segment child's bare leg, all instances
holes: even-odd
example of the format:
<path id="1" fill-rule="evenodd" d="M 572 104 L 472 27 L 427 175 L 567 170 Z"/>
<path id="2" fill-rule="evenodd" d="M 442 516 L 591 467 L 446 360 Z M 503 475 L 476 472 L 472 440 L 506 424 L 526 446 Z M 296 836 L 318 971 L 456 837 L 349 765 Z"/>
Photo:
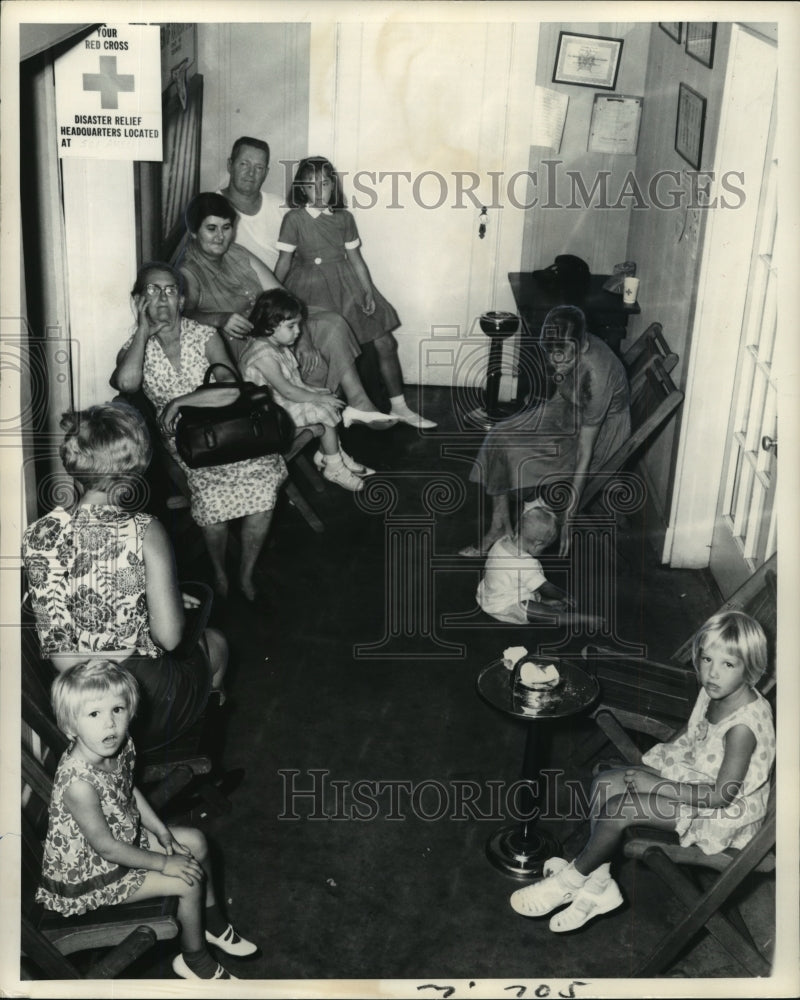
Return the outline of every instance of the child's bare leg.
<path id="1" fill-rule="evenodd" d="M 626 829 L 634 825 L 641 825 L 674 831 L 678 806 L 674 801 L 652 793 L 643 795 L 627 791 L 610 797 L 594 819 L 589 840 L 574 862 L 575 870 L 582 875 L 587 876 L 614 858 L 619 847 Z"/>
<path id="2" fill-rule="evenodd" d="M 420 429 L 431 429 L 437 426 L 435 422 L 422 416 L 411 409 L 405 397 L 403 375 L 398 353 L 397 341 L 392 333 L 386 333 L 372 342 L 377 356 L 379 369 L 390 400 L 390 414 L 402 421 Z"/>
<path id="3" fill-rule="evenodd" d="M 202 833 L 194 828 L 169 826 L 170 831 L 176 841 L 189 849 L 192 855 L 201 866 L 206 876 L 203 882 L 197 881 L 191 886 L 181 878 L 169 876 L 159 872 L 148 872 L 141 887 L 130 897 L 129 901 L 165 896 L 178 896 L 178 918 L 181 928 L 181 947 L 184 952 L 197 952 L 206 948 L 204 932 L 203 909 L 214 904 L 215 900 L 207 843 Z M 150 849 L 155 853 L 166 853 L 154 836 L 149 835 Z"/>
<path id="4" fill-rule="evenodd" d="M 403 395 L 403 377 L 397 350 L 397 343 L 393 335 L 389 333 L 377 338 L 373 343 L 377 354 L 379 369 L 389 396 L 394 397 Z"/>
<path id="5" fill-rule="evenodd" d="M 320 450 L 327 456 L 336 455 L 339 451 L 339 437 L 336 428 L 325 425 L 320 441 Z"/>
<path id="6" fill-rule="evenodd" d="M 596 808 L 589 841 L 574 862 L 568 865 L 561 859 L 552 859 L 557 866 L 554 875 L 514 892 L 510 900 L 512 908 L 523 915 L 533 917 L 546 915 L 568 904 L 567 908 L 550 919 L 549 928 L 558 933 L 577 929 L 594 917 L 617 908 L 623 901 L 619 888 L 610 876 L 610 863 L 619 847 L 624 831 L 634 823 L 674 830 L 677 806 L 674 802 L 652 793 L 641 795 L 629 789 L 625 779 L 626 769 L 606 773 L 593 784 L 591 800 Z"/>

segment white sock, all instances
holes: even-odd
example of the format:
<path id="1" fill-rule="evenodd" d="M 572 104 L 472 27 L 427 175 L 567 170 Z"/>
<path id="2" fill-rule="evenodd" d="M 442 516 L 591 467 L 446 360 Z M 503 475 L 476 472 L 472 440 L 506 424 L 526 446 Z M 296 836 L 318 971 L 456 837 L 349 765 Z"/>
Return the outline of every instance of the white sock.
<path id="1" fill-rule="evenodd" d="M 402 412 L 411 411 L 405 399 L 404 394 L 401 395 L 390 397 L 391 410 L 398 412 Z"/>
<path id="2" fill-rule="evenodd" d="M 594 881 L 601 883 L 607 882 L 611 877 L 610 862 L 602 864 L 592 872 L 591 872 L 589 877 Z"/>
<path id="3" fill-rule="evenodd" d="M 563 879 L 568 887 L 578 889 L 585 883 L 589 876 L 583 875 L 575 869 L 573 861 L 567 868 L 562 870 L 559 874 Z"/>
<path id="4" fill-rule="evenodd" d="M 343 461 L 341 453 L 337 452 L 336 454 L 329 455 L 325 455 L 326 465 L 329 467 L 334 467 L 343 465 Z"/>

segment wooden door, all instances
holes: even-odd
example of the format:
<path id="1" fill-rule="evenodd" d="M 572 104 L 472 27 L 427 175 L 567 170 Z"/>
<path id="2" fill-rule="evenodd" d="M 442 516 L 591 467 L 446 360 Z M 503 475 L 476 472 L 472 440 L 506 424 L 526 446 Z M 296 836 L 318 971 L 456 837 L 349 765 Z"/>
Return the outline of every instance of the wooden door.
<path id="1" fill-rule="evenodd" d="M 778 165 L 774 147 L 776 108 L 773 100 L 772 119 L 764 162 L 758 216 L 753 244 L 724 462 L 711 551 L 710 568 L 723 594 L 729 594 L 739 586 L 753 570 L 764 563 L 777 548 L 776 490 L 777 476 L 777 323 L 777 277 L 778 263 L 776 253 Z"/>
<path id="2" fill-rule="evenodd" d="M 459 366 L 458 355 L 464 344 L 476 345 L 483 356 L 487 343 L 476 323 L 482 311 L 514 308 L 506 273 L 519 269 L 523 214 L 507 201 L 509 179 L 519 171 L 512 194 L 521 198 L 525 190 L 538 30 L 536 25 L 449 23 L 344 23 L 312 30 L 309 153 L 328 156 L 345 175 L 344 186 L 362 237 L 362 250 L 376 285 L 396 307 L 403 324 L 397 334 L 406 381 L 449 385 L 483 373 L 480 363 Z M 479 235 L 481 207 L 487 206 L 484 238 Z M 431 341 L 442 350 L 430 351 Z"/>

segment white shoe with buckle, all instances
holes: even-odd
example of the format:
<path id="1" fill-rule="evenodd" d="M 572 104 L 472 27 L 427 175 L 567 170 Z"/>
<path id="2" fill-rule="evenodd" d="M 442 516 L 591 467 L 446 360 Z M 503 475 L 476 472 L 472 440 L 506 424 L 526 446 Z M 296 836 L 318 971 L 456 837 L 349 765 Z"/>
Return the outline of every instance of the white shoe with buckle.
<path id="1" fill-rule="evenodd" d="M 612 877 L 603 882 L 590 877 L 578 893 L 571 905 L 551 918 L 549 922 L 549 929 L 559 934 L 577 929 L 595 917 L 611 911 L 619 907 L 624 901 L 618 885 Z"/>
<path id="2" fill-rule="evenodd" d="M 364 484 L 362 479 L 345 466 L 343 462 L 339 462 L 336 464 L 326 463 L 322 470 L 322 474 L 325 479 L 334 483 L 349 491 L 356 492 L 363 490 Z"/>
<path id="3" fill-rule="evenodd" d="M 258 950 L 257 945 L 241 937 L 229 923 L 226 929 L 220 936 L 216 936 L 206 929 L 205 934 L 206 941 L 222 950 L 228 954 L 240 957 L 245 957 L 253 954 Z"/>
<path id="4" fill-rule="evenodd" d="M 517 890 L 512 894 L 509 900 L 511 907 L 523 916 L 534 917 L 543 916 L 562 906 L 572 902 L 577 897 L 581 887 L 570 886 L 565 877 L 569 872 L 574 873 L 574 866 L 567 865 L 555 874 L 551 874 L 541 880 Z"/>
<path id="5" fill-rule="evenodd" d="M 204 977 L 199 976 L 190 969 L 186 963 L 182 954 L 178 954 L 173 960 L 172 965 L 173 970 L 176 975 L 183 979 L 202 980 Z M 239 978 L 229 973 L 222 965 L 217 964 L 215 974 L 209 978 L 212 980 L 225 979 L 235 980 Z"/>
<path id="6" fill-rule="evenodd" d="M 375 470 L 359 462 L 350 456 L 340 448 L 339 453 L 345 466 L 357 475 L 364 477 L 376 474 Z M 326 463 L 327 458 L 323 452 L 317 451 L 313 457 L 314 464 L 318 470 L 322 471 Z"/>

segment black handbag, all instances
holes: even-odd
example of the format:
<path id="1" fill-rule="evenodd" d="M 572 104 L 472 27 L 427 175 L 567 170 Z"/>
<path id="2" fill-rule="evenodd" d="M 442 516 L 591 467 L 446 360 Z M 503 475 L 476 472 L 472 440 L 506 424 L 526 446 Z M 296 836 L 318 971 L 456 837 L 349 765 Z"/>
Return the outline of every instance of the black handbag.
<path id="1" fill-rule="evenodd" d="M 209 390 L 239 388 L 239 398 L 226 406 L 210 407 L 187 405 L 179 407 L 179 416 L 175 436 L 176 447 L 179 455 L 191 469 L 230 463 L 287 451 L 294 440 L 295 428 L 291 416 L 284 409 L 274 402 L 269 388 L 244 381 L 234 369 L 225 364 L 215 363 L 207 368 L 201 388 Z M 234 375 L 235 382 L 210 382 L 215 368 L 223 368 Z"/>

